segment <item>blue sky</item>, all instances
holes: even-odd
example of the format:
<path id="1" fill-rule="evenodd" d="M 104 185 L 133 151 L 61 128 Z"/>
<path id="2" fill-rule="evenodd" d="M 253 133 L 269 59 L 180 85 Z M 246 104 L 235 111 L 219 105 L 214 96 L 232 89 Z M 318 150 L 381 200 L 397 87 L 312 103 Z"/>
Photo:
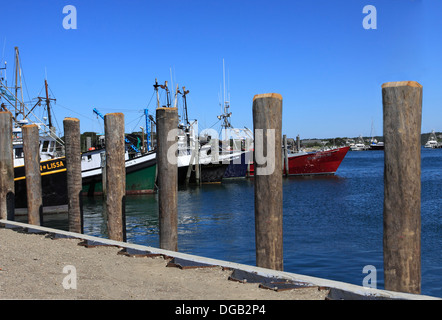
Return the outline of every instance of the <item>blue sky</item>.
<path id="1" fill-rule="evenodd" d="M 382 135 L 382 105 L 381 86 L 383 82 L 409 80 L 419 81 L 424 88 L 422 132 L 442 131 L 442 63 L 441 48 L 442 23 L 439 17 L 442 7 L 441 1 L 419 0 L 313 0 L 309 1 L 283 0 L 264 1 L 256 0 L 155 1 L 147 0 L 116 1 L 112 0 L 18 0 L 1 2 L 0 11 L 0 40 L 2 59 L 8 61 L 8 79 L 12 85 L 13 73 L 14 47 L 19 46 L 25 82 L 25 100 L 41 95 L 45 72 L 53 95 L 57 100 L 54 110 L 60 130 L 64 117 L 72 116 L 80 119 L 81 131 L 102 131 L 102 121 L 91 112 L 94 107 L 103 112 L 125 112 L 126 132 L 137 131 L 143 123 L 142 112 L 145 107 L 154 115 L 155 103 L 153 85 L 156 77 L 161 84 L 166 80 L 189 90 L 188 103 L 190 117 L 199 119 L 199 128 L 218 127 L 216 116 L 220 114 L 220 86 L 223 81 L 223 58 L 225 63 L 233 126 L 252 128 L 252 99 L 255 94 L 277 92 L 283 96 L 283 133 L 289 137 L 316 138 L 369 135 L 373 122 L 376 135 Z M 374 5 L 377 10 L 377 30 L 367 30 L 362 27 L 364 5 Z M 77 29 L 63 29 L 63 8 L 72 4 L 77 10 Z"/>

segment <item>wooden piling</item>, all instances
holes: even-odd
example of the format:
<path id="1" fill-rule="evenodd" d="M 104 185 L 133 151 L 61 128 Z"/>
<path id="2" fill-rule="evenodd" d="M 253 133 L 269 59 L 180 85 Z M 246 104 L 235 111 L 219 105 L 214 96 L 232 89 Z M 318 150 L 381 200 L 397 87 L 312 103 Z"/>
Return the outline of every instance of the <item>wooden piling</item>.
<path id="1" fill-rule="evenodd" d="M 28 219 L 28 223 L 34 225 L 41 225 L 43 221 L 42 187 L 41 182 L 40 157 L 39 146 L 39 130 L 37 125 L 34 124 L 22 126 L 24 159 L 26 183 Z"/>
<path id="2" fill-rule="evenodd" d="M 288 148 L 287 139 L 286 135 L 283 135 L 283 146 L 284 160 L 285 176 L 287 177 L 289 175 L 288 158 Z"/>
<path id="3" fill-rule="evenodd" d="M 383 237 L 385 290 L 405 292 L 418 294 L 421 290 L 421 142 L 422 87 L 419 83 L 412 81 L 403 82 L 390 82 L 382 85 L 383 114 L 384 121 L 383 128 L 385 141 L 384 160 L 384 209 L 383 218 L 384 232 Z"/>
<path id="4" fill-rule="evenodd" d="M 13 148 L 12 133 L 12 114 L 9 112 L 0 112 L 0 219 L 14 220 L 15 200 L 14 173 Z"/>
<path id="5" fill-rule="evenodd" d="M 283 199 L 282 194 L 282 155 L 281 150 L 282 118 L 282 96 L 275 93 L 255 95 L 253 99 L 253 120 L 255 139 L 254 159 L 255 215 L 256 263 L 258 267 L 268 268 L 278 270 L 283 270 L 283 225 L 282 220 L 283 216 L 282 203 Z M 257 135 L 261 129 L 263 141 L 257 140 Z M 260 159 L 265 155 L 268 161 L 264 164 Z"/>
<path id="6" fill-rule="evenodd" d="M 83 233 L 83 225 L 82 202 L 81 194 L 82 190 L 81 158 L 80 124 L 79 119 L 75 118 L 65 118 L 63 121 L 65 141 L 66 167 L 67 171 L 68 210 L 69 232 Z"/>
<path id="7" fill-rule="evenodd" d="M 122 241 L 126 241 L 125 208 L 126 181 L 125 156 L 124 115 L 121 113 L 110 113 L 105 115 L 104 119 L 105 125 L 106 166 L 106 196 L 105 198 L 108 222 L 108 232 L 110 240 Z"/>
<path id="8" fill-rule="evenodd" d="M 100 163 L 102 171 L 102 195 L 105 199 L 106 195 L 106 156 L 105 152 L 101 152 L 103 153 L 100 153 L 100 158 L 101 162 Z"/>
<path id="9" fill-rule="evenodd" d="M 157 136 L 157 155 L 158 177 L 159 220 L 159 230 L 160 248 L 173 251 L 178 251 L 178 236 L 177 225 L 178 227 L 177 206 L 178 171 L 176 155 L 177 147 L 176 141 L 172 139 L 174 136 L 172 130 L 176 129 L 178 125 L 178 115 L 177 108 L 156 108 Z"/>

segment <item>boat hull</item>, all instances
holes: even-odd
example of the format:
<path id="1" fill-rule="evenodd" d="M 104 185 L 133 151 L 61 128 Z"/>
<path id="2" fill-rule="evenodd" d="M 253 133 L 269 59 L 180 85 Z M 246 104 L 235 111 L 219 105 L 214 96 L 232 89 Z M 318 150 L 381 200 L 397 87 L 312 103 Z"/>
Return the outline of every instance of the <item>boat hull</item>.
<path id="1" fill-rule="evenodd" d="M 42 161 L 40 165 L 42 190 L 42 201 L 43 207 L 52 207 L 65 205 L 68 203 L 67 186 L 66 163 L 65 157 L 61 157 L 50 160 Z M 14 167 L 15 202 L 15 209 L 27 208 L 27 193 L 26 186 L 25 167 L 23 165 Z"/>
<path id="2" fill-rule="evenodd" d="M 350 147 L 343 147 L 335 149 L 300 155 L 293 155 L 289 156 L 289 175 L 299 176 L 310 175 L 334 175 L 348 151 Z M 249 175 L 254 175 L 254 167 L 251 163 Z M 283 166 L 283 175 L 285 172 L 285 163 Z"/>
<path id="3" fill-rule="evenodd" d="M 156 160 L 155 155 L 144 155 L 130 160 L 126 160 L 126 194 L 128 195 L 147 194 L 155 192 L 156 164 Z M 83 186 L 82 193 L 88 196 L 103 195 L 102 174 L 101 167 L 88 170 L 84 170 L 82 173 L 83 179 Z"/>
<path id="4" fill-rule="evenodd" d="M 217 163 L 210 163 L 201 165 L 200 179 L 201 183 L 221 183 L 225 172 L 229 164 Z M 188 166 L 179 166 L 178 169 L 178 185 L 182 185 L 186 183 L 186 177 L 188 169 Z M 189 183 L 196 183 L 196 178 L 195 172 L 193 169 L 190 176 Z"/>
<path id="5" fill-rule="evenodd" d="M 252 151 L 247 151 L 249 152 L 243 152 L 240 156 L 235 159 L 232 159 L 226 170 L 224 174 L 224 178 L 245 178 L 246 176 L 249 162 L 251 159 L 252 155 Z"/>

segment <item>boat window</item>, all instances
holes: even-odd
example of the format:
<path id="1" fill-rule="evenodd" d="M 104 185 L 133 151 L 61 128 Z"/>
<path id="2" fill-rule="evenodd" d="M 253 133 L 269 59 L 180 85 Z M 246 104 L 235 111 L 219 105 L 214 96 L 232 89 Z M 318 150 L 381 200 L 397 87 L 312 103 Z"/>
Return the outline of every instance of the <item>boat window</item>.
<path id="1" fill-rule="evenodd" d="M 55 150 L 55 141 L 50 141 L 49 151 L 48 149 L 49 152 L 54 152 Z"/>
<path id="2" fill-rule="evenodd" d="M 15 151 L 15 158 L 23 158 L 24 156 L 23 152 L 23 148 L 16 148 L 14 149 Z"/>
<path id="3" fill-rule="evenodd" d="M 43 142 L 42 152 L 46 152 L 48 151 L 49 141 L 46 140 L 44 141 Z"/>

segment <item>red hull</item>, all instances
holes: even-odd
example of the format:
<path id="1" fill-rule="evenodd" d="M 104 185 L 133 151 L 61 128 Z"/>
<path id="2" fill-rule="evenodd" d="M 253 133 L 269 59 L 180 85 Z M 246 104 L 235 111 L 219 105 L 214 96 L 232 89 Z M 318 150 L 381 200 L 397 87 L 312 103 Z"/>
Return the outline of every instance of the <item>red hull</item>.
<path id="1" fill-rule="evenodd" d="M 313 175 L 320 174 L 318 175 L 334 174 L 338 168 L 348 151 L 350 147 L 344 147 L 325 151 L 320 151 L 313 153 L 301 155 L 293 154 L 289 155 L 289 175 Z M 254 167 L 251 163 L 250 168 L 249 175 L 254 176 Z M 283 164 L 283 173 L 285 173 L 285 164 Z"/>

